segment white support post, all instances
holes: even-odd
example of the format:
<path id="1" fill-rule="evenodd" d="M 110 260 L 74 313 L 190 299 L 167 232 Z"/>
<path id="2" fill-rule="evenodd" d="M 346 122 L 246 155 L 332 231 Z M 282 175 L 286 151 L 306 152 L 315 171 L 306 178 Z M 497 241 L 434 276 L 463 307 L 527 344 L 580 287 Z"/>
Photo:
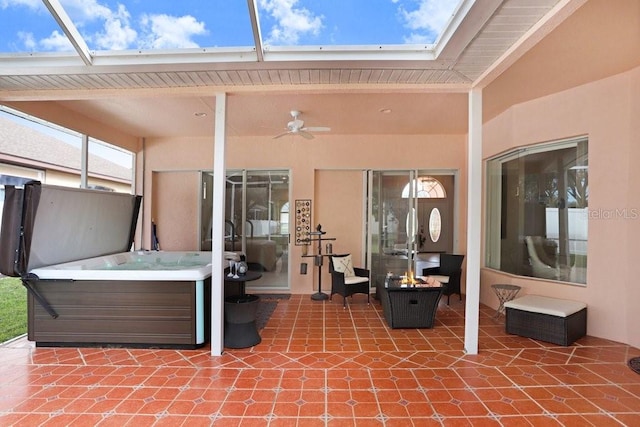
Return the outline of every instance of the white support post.
<path id="1" fill-rule="evenodd" d="M 226 133 L 226 93 L 220 93 L 216 95 L 215 114 L 214 148 L 213 181 L 212 236 L 212 271 L 211 284 L 212 288 L 211 297 L 211 356 L 221 356 L 224 348 L 224 281 L 223 277 L 224 237 L 225 218 L 224 220 L 225 204 L 225 155 Z"/>
<path id="2" fill-rule="evenodd" d="M 468 154 L 468 182 L 467 189 L 468 193 L 467 210 L 467 246 L 465 320 L 465 338 L 464 347 L 467 354 L 478 354 L 479 316 L 480 272 L 481 240 L 481 214 L 482 178 L 482 90 L 476 88 L 469 91 L 469 121 Z"/>
<path id="3" fill-rule="evenodd" d="M 89 140 L 88 135 L 84 134 L 83 133 L 81 143 L 81 163 L 80 188 L 88 188 L 88 170 L 89 166 L 88 161 L 88 149 L 89 151 L 88 142 Z"/>

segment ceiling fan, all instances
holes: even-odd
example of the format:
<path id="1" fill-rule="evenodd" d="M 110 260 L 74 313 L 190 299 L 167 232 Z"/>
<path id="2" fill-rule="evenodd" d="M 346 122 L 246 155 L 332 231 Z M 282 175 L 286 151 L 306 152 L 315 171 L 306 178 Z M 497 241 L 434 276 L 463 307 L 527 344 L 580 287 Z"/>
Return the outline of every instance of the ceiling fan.
<path id="1" fill-rule="evenodd" d="M 297 134 L 307 139 L 313 139 L 314 135 L 310 132 L 326 132 L 332 130 L 328 127 L 305 127 L 303 120 L 299 119 L 301 112 L 297 110 L 292 110 L 290 113 L 293 119 L 292 121 L 288 122 L 285 132 L 275 136 L 274 139 L 290 134 L 296 135 Z"/>

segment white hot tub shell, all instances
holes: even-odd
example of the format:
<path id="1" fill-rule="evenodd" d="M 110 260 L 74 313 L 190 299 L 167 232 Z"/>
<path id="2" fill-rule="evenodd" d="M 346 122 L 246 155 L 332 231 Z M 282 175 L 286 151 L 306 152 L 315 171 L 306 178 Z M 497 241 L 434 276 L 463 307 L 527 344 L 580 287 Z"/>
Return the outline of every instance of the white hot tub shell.
<path id="1" fill-rule="evenodd" d="M 73 261 L 34 269 L 30 271 L 41 279 L 105 280 L 141 280 L 145 281 L 154 280 L 166 281 L 171 280 L 203 280 L 210 277 L 212 269 L 211 262 L 211 252 L 173 252 L 151 251 L 132 251 Z"/>
<path id="2" fill-rule="evenodd" d="M 131 251 L 141 198 L 133 195 L 41 185 L 35 181 L 22 188 L 6 186 L 0 252 L 0 270 L 3 274 L 20 277 L 28 292 L 28 338 L 39 346 L 106 346 L 195 348 L 204 345 L 210 336 L 211 252 Z"/>

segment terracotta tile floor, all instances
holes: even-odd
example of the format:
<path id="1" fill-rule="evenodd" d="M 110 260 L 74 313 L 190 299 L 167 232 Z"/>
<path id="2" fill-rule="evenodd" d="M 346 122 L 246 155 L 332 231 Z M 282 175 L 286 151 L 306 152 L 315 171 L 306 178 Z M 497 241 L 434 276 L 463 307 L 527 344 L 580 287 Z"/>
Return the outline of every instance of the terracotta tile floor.
<path id="1" fill-rule="evenodd" d="M 377 301 L 368 307 L 364 298 L 358 295 L 345 311 L 340 296 L 328 302 L 312 301 L 308 295 L 293 295 L 290 300 L 281 300 L 262 334 L 262 343 L 253 348 L 227 351 L 220 357 L 212 357 L 208 348 L 187 351 L 126 349 L 35 348 L 23 338 L 0 347 L 0 426 L 273 426 L 472 426 L 640 426 L 640 376 L 626 366 L 629 357 L 640 356 L 640 349 L 587 336 L 569 348 L 504 334 L 504 319 L 493 319 L 494 309 L 481 307 L 480 354 L 473 356 L 463 354 L 464 304 L 453 298 L 450 307 L 441 302 L 435 329 L 392 330 L 387 327 Z"/>

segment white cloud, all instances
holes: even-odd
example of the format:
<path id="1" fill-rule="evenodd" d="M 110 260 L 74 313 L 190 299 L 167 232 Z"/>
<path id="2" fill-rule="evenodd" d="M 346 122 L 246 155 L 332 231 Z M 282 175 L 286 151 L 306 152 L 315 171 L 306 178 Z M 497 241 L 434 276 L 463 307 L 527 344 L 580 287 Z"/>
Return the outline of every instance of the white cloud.
<path id="1" fill-rule="evenodd" d="M 118 9 L 116 13 L 110 13 L 105 18 L 103 30 L 94 36 L 96 47 L 100 49 L 111 50 L 123 50 L 132 46 L 136 41 L 138 34 L 130 25 L 130 15 L 124 5 L 118 5 Z"/>
<path id="2" fill-rule="evenodd" d="M 144 36 L 142 38 L 140 48 L 155 49 L 165 49 L 192 48 L 199 47 L 197 43 L 192 40 L 193 36 L 207 33 L 204 23 L 198 21 L 193 17 L 188 15 L 180 17 L 176 17 L 163 14 L 157 15 L 146 15 L 141 19 Z"/>
<path id="3" fill-rule="evenodd" d="M 0 8 L 3 9 L 16 6 L 25 6 L 32 10 L 43 9 L 45 8 L 41 0 L 0 0 Z"/>
<path id="4" fill-rule="evenodd" d="M 414 32 L 405 39 L 415 39 L 421 32 L 426 38 L 430 35 L 439 35 L 453 15 L 452 14 L 460 0 L 449 0 L 445 1 L 439 0 L 420 0 L 419 4 L 417 9 L 409 11 L 405 7 L 400 6 L 399 11 L 408 28 Z"/>
<path id="5" fill-rule="evenodd" d="M 130 15 L 125 6 L 119 3 L 115 11 L 106 6 L 101 4 L 96 0 L 65 0 L 63 6 L 65 10 L 86 40 L 87 44 L 92 48 L 103 50 L 120 50 L 130 48 L 137 38 L 137 33 L 132 27 L 130 23 Z M 96 31 L 88 29 L 97 24 L 101 29 Z"/>
<path id="6" fill-rule="evenodd" d="M 266 44 L 293 45 L 298 43 L 300 36 L 307 34 L 317 35 L 323 26 L 322 22 L 323 16 L 316 16 L 306 8 L 295 8 L 299 0 L 259 0 L 259 4 L 261 8 L 272 16 L 278 22 L 270 30 L 265 41 Z"/>
<path id="7" fill-rule="evenodd" d="M 91 22 L 99 20 L 105 20 L 110 19 L 113 15 L 118 13 L 111 10 L 106 6 L 102 5 L 96 0 L 63 0 L 61 3 L 67 13 L 78 27 L 82 27 Z M 122 8 L 125 6 L 119 5 L 118 9 Z"/>
<path id="8" fill-rule="evenodd" d="M 429 36 L 423 33 L 412 33 L 407 36 L 403 36 L 404 43 L 409 44 L 429 44 L 433 42 L 432 37 Z"/>
<path id="9" fill-rule="evenodd" d="M 44 39 L 41 39 L 38 44 L 48 51 L 71 51 L 74 49 L 71 43 L 67 37 L 62 33 L 56 30 L 52 32 L 50 36 Z"/>
<path id="10" fill-rule="evenodd" d="M 37 46 L 37 42 L 36 41 L 33 33 L 29 32 L 27 32 L 19 31 L 17 35 L 18 35 L 18 39 L 20 40 L 27 51 L 35 51 Z"/>
<path id="11" fill-rule="evenodd" d="M 61 0 L 62 6 L 91 49 L 104 50 L 120 50 L 138 48 L 153 48 L 166 49 L 199 47 L 192 37 L 206 33 L 205 24 L 188 15 L 179 17 L 160 14 L 155 15 L 151 14 L 143 15 L 140 19 L 141 31 L 136 31 L 130 14 L 125 5 L 119 4 L 113 9 L 99 0 Z M 54 31 L 47 37 L 36 41 L 33 34 L 22 33 L 16 35 L 28 50 L 35 50 L 38 45 L 42 49 L 52 51 L 68 51 L 73 49 L 65 35 L 59 31 Z M 34 10 L 46 10 L 41 0 L 0 0 L 0 8 L 24 6 Z"/>

